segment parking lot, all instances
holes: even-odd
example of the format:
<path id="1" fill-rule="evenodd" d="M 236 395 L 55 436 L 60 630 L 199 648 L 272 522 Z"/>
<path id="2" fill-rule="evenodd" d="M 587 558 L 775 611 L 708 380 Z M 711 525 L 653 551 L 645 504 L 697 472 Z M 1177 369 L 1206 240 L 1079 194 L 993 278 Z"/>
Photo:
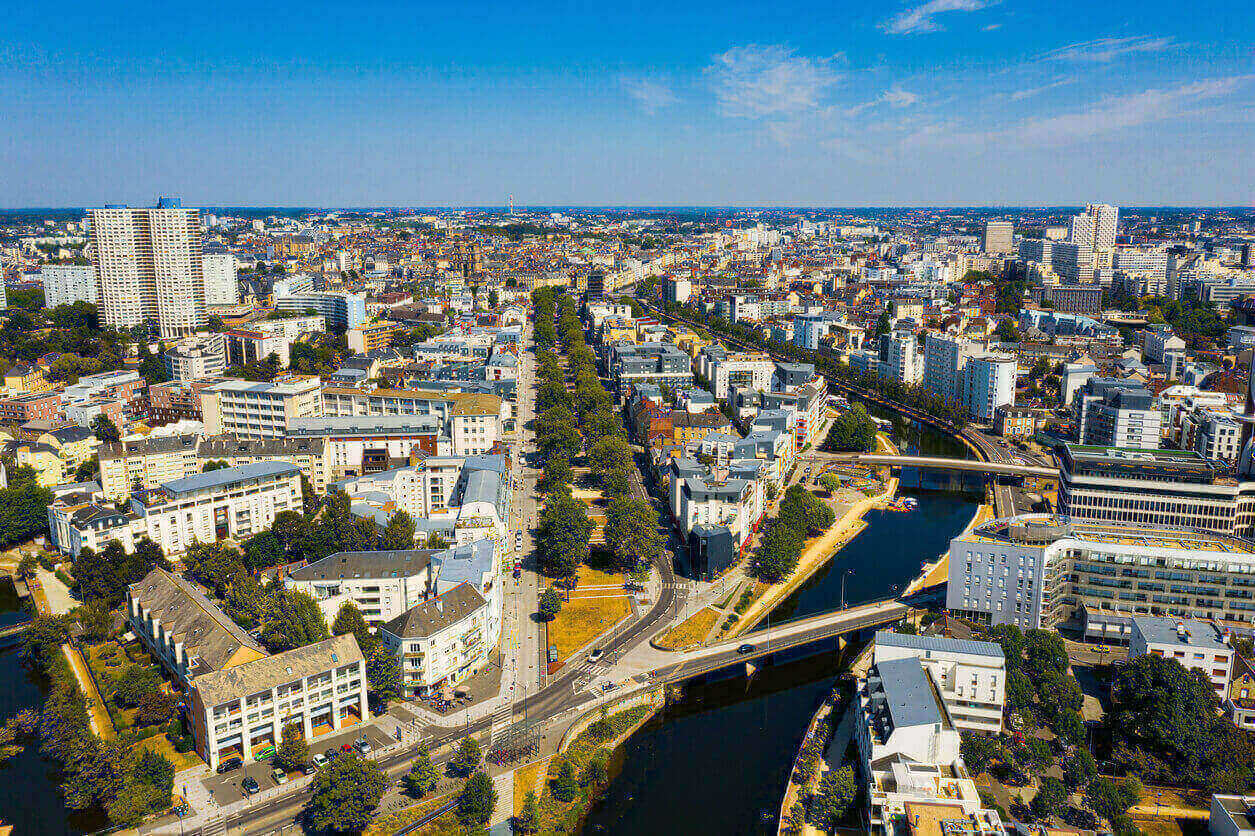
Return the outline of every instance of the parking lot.
<path id="1" fill-rule="evenodd" d="M 247 796 L 240 784 L 246 776 L 254 778 L 262 790 L 273 789 L 277 784 L 270 774 L 273 766 L 268 761 L 248 763 L 243 767 L 221 775 L 212 775 L 202 781 L 219 806 L 223 806 L 239 800 Z M 326 735 L 315 740 L 309 746 L 311 756 L 332 748 L 338 749 L 345 744 L 351 744 L 364 735 L 376 750 L 395 742 L 392 738 L 371 724 L 371 726 L 355 726 L 332 735 Z M 302 777 L 298 774 L 291 777 L 292 782 Z M 180 792 L 177 786 L 174 791 Z"/>

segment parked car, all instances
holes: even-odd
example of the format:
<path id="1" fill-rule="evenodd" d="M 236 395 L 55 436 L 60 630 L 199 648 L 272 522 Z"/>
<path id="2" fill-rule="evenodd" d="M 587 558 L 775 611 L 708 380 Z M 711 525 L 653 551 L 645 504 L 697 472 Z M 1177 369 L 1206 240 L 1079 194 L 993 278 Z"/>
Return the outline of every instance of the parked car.
<path id="1" fill-rule="evenodd" d="M 271 776 L 277 785 L 286 784 L 289 779 L 287 774 L 283 769 L 276 768 L 271 771 Z"/>
<path id="2" fill-rule="evenodd" d="M 241 786 L 249 795 L 254 794 L 260 791 L 260 786 L 256 779 L 249 777 L 245 777 L 241 782 Z"/>
<path id="3" fill-rule="evenodd" d="M 317 772 L 319 767 L 312 761 L 306 763 L 301 770 L 303 775 L 309 776 Z"/>
<path id="4" fill-rule="evenodd" d="M 312 755 L 311 762 L 315 768 L 320 768 L 328 762 L 328 757 L 322 753 L 316 753 Z"/>
<path id="5" fill-rule="evenodd" d="M 341 752 L 350 753 L 354 751 L 354 746 L 350 743 L 342 744 L 340 748 Z"/>
<path id="6" fill-rule="evenodd" d="M 333 760 L 341 754 L 340 750 L 334 748 L 330 748 L 327 750 L 325 750 L 324 755 L 327 761 Z"/>
<path id="7" fill-rule="evenodd" d="M 237 769 L 242 766 L 242 759 L 238 757 L 232 757 L 221 761 L 217 768 L 217 773 L 222 774 Z"/>
<path id="8" fill-rule="evenodd" d="M 354 744 L 357 751 L 364 755 L 372 751 L 372 745 L 364 736 L 357 739 Z"/>

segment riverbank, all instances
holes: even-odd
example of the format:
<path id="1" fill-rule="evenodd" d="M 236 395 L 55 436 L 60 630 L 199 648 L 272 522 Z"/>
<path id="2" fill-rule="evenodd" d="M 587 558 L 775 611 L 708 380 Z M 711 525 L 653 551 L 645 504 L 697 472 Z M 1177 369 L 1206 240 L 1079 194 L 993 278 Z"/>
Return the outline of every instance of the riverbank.
<path id="1" fill-rule="evenodd" d="M 770 614 L 772 610 L 799 588 L 865 529 L 867 525 L 863 518 L 872 509 L 881 506 L 896 495 L 899 479 L 891 477 L 884 491 L 854 504 L 823 534 L 810 543 L 799 560 L 797 567 L 789 578 L 768 588 L 764 594 L 754 601 L 742 616 L 726 634 L 725 638 L 735 637 L 755 627 Z"/>

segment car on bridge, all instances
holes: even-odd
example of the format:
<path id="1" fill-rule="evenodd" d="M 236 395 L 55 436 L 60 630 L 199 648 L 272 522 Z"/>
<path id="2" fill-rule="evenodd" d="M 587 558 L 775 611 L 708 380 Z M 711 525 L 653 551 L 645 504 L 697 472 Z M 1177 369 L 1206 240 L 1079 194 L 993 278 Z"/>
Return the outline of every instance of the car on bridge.
<path id="1" fill-rule="evenodd" d="M 753 652 L 756 648 L 754 644 L 744 643 L 737 647 L 736 652 L 742 655 L 747 654 Z"/>

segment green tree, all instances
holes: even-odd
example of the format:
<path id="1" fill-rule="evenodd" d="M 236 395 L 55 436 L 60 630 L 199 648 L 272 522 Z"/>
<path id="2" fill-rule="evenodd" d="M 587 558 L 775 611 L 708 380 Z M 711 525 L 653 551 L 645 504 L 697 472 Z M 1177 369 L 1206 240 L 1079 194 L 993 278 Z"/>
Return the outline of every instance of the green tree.
<path id="1" fill-rule="evenodd" d="M 332 760 L 315 774 L 311 787 L 312 795 L 306 807 L 306 822 L 312 830 L 333 833 L 359 833 L 369 825 L 379 801 L 389 782 L 386 774 L 374 761 L 363 759 L 355 753 L 346 753 Z"/>
<path id="2" fill-rule="evenodd" d="M 611 502 L 607 511 L 604 533 L 606 543 L 611 549 L 617 566 L 624 571 L 634 571 L 641 567 L 650 565 L 661 557 L 664 544 L 662 536 L 659 532 L 657 512 L 648 501 L 624 498 L 616 498 Z"/>
<path id="3" fill-rule="evenodd" d="M 574 765 L 568 760 L 564 760 L 555 779 L 551 782 L 551 792 L 554 798 L 563 803 L 569 803 L 577 797 L 580 791 L 580 786 L 575 774 Z"/>
<path id="4" fill-rule="evenodd" d="M 575 574 L 578 566 L 587 559 L 589 552 L 589 538 L 593 527 L 584 504 L 565 493 L 559 492 L 550 496 L 541 512 L 538 536 L 539 557 L 541 570 L 552 577 L 569 577 Z"/>
<path id="5" fill-rule="evenodd" d="M 340 608 L 333 622 L 331 630 L 332 635 L 344 635 L 350 633 L 354 635 L 360 648 L 365 655 L 378 641 L 377 637 L 372 634 L 360 610 L 353 601 L 346 601 Z"/>
<path id="6" fill-rule="evenodd" d="M 1038 790 L 1031 803 L 1031 810 L 1038 819 L 1046 819 L 1057 814 L 1066 803 L 1068 792 L 1062 781 L 1051 776 L 1042 777 Z"/>
<path id="7" fill-rule="evenodd" d="M 129 664 L 116 678 L 113 685 L 113 698 L 120 705 L 127 707 L 135 707 L 144 695 L 151 692 L 160 690 L 162 683 L 162 679 L 156 668 Z"/>
<path id="8" fill-rule="evenodd" d="M 429 752 L 425 747 L 421 747 L 410 769 L 403 777 L 404 786 L 411 795 L 417 798 L 423 797 L 434 788 L 440 778 L 437 769 L 431 760 Z"/>
<path id="9" fill-rule="evenodd" d="M 861 403 L 855 403 L 835 420 L 827 438 L 827 443 L 833 450 L 842 451 L 866 452 L 875 449 L 877 428 Z"/>
<path id="10" fill-rule="evenodd" d="M 528 791 L 519 813 L 514 820 L 514 827 L 517 832 L 529 834 L 538 832 L 540 827 L 540 816 L 535 791 Z"/>
<path id="11" fill-rule="evenodd" d="M 330 638 L 325 621 L 316 601 L 306 593 L 293 589 L 279 592 L 274 597 L 274 607 L 261 635 L 261 642 L 273 653 L 300 647 Z"/>
<path id="12" fill-rule="evenodd" d="M 1105 777 L 1099 777 L 1091 780 L 1084 794 L 1085 806 L 1100 817 L 1114 824 L 1116 820 L 1123 816 L 1131 806 L 1135 805 L 1141 798 L 1142 790 L 1141 784 L 1135 779 L 1128 779 L 1121 781 Z"/>
<path id="13" fill-rule="evenodd" d="M 458 798 L 457 818 L 464 827 L 481 827 L 487 824 L 497 804 L 498 796 L 491 780 L 485 772 L 479 771 L 470 776 Z"/>
<path id="14" fill-rule="evenodd" d="M 552 621 L 561 610 L 563 601 L 562 596 L 554 589 L 551 587 L 545 590 L 540 597 L 538 604 L 538 616 L 542 622 Z"/>
<path id="15" fill-rule="evenodd" d="M 48 534 L 48 507 L 54 502 L 50 491 L 38 485 L 30 468 L 10 468 L 9 473 L 9 488 L 0 489 L 0 546 L 6 547 L 26 542 L 36 535 Z"/>
<path id="16" fill-rule="evenodd" d="M 836 824 L 845 814 L 857 795 L 857 790 L 852 769 L 848 765 L 829 772 L 821 780 L 817 792 L 813 795 L 809 806 L 810 820 L 815 826 L 828 831 L 833 830 Z"/>
<path id="17" fill-rule="evenodd" d="M 138 701 L 133 719 L 136 726 L 141 727 L 166 724 L 175 714 L 179 706 L 179 701 L 177 697 L 159 690 L 151 690 L 143 694 Z"/>
<path id="18" fill-rule="evenodd" d="M 400 670 L 396 657 L 380 642 L 376 642 L 366 660 L 366 673 L 370 692 L 382 705 L 401 697 L 403 690 Z"/>
<path id="19" fill-rule="evenodd" d="M 309 747 L 306 741 L 300 723 L 291 723 L 283 727 L 281 735 L 281 742 L 275 754 L 273 762 L 276 767 L 290 772 L 303 769 L 309 761 L 310 757 Z"/>
<path id="20" fill-rule="evenodd" d="M 1097 773 L 1097 765 L 1091 753 L 1086 749 L 1078 747 L 1074 754 L 1065 759 L 1062 765 L 1063 778 L 1068 787 L 1074 789 L 1079 789 L 1085 786 Z"/>
<path id="21" fill-rule="evenodd" d="M 568 458 L 559 456 L 552 456 L 544 462 L 541 489 L 546 493 L 552 493 L 572 484 L 574 477 Z"/>
<path id="22" fill-rule="evenodd" d="M 414 542 L 416 526 L 414 519 L 404 511 L 398 511 L 389 518 L 383 533 L 382 548 L 388 550 L 409 550 L 414 548 Z"/>
<path id="23" fill-rule="evenodd" d="M 482 751 L 477 741 L 473 737 L 469 736 L 462 740 L 456 753 L 450 762 L 450 767 L 456 774 L 469 775 L 476 769 L 482 759 Z"/>
<path id="24" fill-rule="evenodd" d="M 788 576 L 796 569 L 803 541 L 797 530 L 777 520 L 772 523 L 764 535 L 754 556 L 753 571 L 756 577 L 768 583 L 775 583 Z"/>
<path id="25" fill-rule="evenodd" d="M 1000 320 L 993 334 L 1001 341 L 1009 343 L 1019 342 L 1021 338 L 1020 332 L 1014 321 L 1010 319 Z"/>
<path id="26" fill-rule="evenodd" d="M 831 495 L 841 488 L 841 484 L 840 479 L 833 474 L 823 474 L 818 481 L 819 485 Z"/>
<path id="27" fill-rule="evenodd" d="M 961 736 L 961 756 L 971 775 L 975 776 L 987 772 L 1000 748 L 996 740 L 976 733 L 964 731 Z"/>
<path id="28" fill-rule="evenodd" d="M 597 787 L 609 782 L 608 763 L 610 754 L 608 750 L 603 748 L 598 750 L 592 754 L 581 775 L 580 780 L 581 785 L 587 787 Z"/>
<path id="29" fill-rule="evenodd" d="M 91 428 L 96 438 L 105 443 L 116 442 L 120 441 L 120 433 L 116 425 L 106 414 L 100 413 L 91 421 Z"/>

